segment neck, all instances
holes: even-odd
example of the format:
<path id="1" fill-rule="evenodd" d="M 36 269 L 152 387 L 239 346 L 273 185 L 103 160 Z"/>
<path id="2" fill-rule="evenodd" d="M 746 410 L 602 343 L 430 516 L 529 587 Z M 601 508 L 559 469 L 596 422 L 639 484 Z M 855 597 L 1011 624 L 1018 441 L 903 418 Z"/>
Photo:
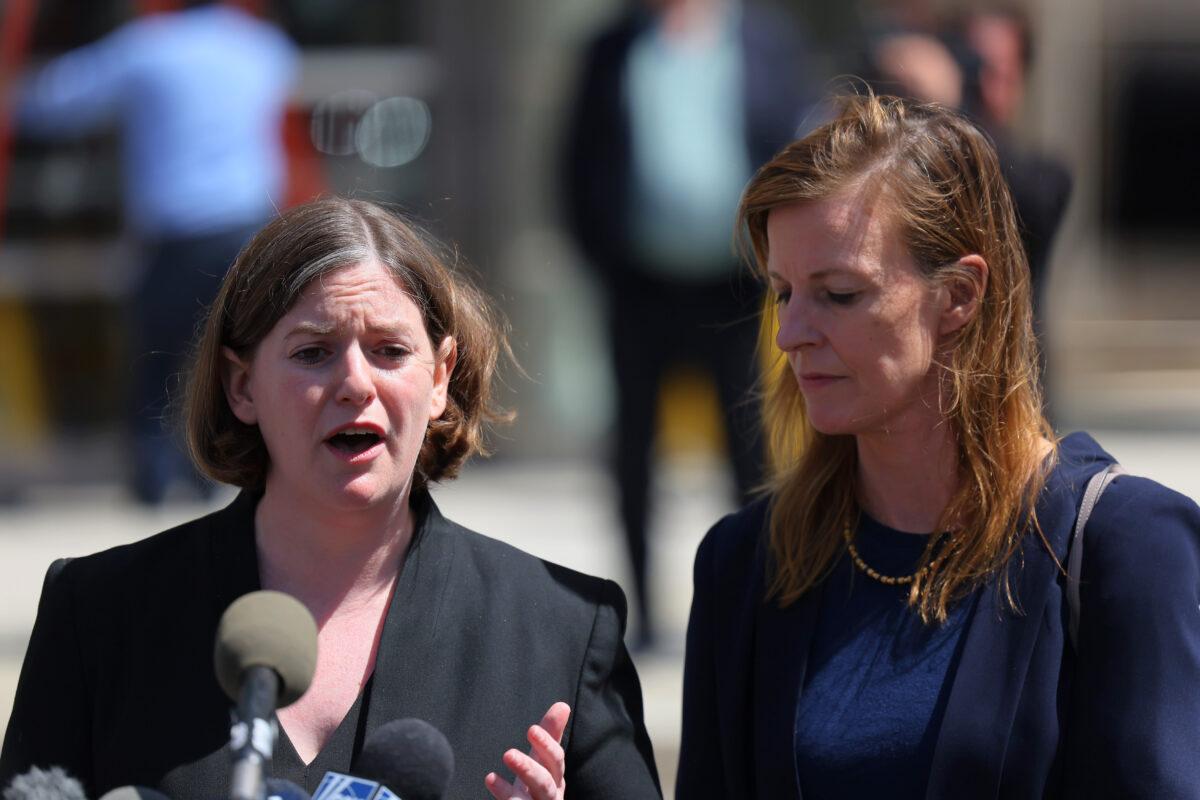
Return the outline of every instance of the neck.
<path id="1" fill-rule="evenodd" d="M 699 42 L 706 43 L 714 37 L 718 27 L 718 21 L 723 10 L 724 4 L 713 0 L 684 0 L 670 4 L 664 9 L 661 18 L 661 29 L 668 38 L 683 42 Z"/>
<path id="2" fill-rule="evenodd" d="M 957 490 L 960 481 L 957 443 L 945 420 L 940 418 L 932 425 L 916 425 L 904 430 L 856 436 L 859 489 L 859 501 L 866 512 L 886 526 L 902 531 L 929 533 L 934 531 L 944 510 Z"/>
<path id="3" fill-rule="evenodd" d="M 286 592 L 300 599 L 310 609 L 320 626 L 337 611 L 349 611 L 371 605 L 389 593 L 399 572 L 413 535 L 414 521 L 407 493 L 392 506 L 361 511 L 314 511 L 310 506 L 294 502 L 282 492 L 273 492 L 270 481 L 257 509 L 255 519 L 260 576 L 263 587 Z"/>

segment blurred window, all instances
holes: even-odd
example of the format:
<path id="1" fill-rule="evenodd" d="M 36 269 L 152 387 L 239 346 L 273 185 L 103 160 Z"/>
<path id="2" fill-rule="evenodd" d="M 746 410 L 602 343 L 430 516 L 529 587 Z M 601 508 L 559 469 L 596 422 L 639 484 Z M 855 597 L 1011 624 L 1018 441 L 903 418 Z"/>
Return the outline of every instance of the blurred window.
<path id="1" fill-rule="evenodd" d="M 1200 47 L 1142 47 L 1118 53 L 1109 86 L 1113 124 L 1109 148 L 1111 166 L 1106 183 L 1106 206 L 1112 229 L 1122 235 L 1163 237 L 1169 239 L 1194 238 L 1200 235 L 1200 192 L 1195 191 L 1200 179 Z"/>
<path id="2" fill-rule="evenodd" d="M 417 43 L 420 37 L 419 30 L 421 3 L 392 0 L 278 0 L 274 5 L 278 21 L 301 47 L 406 45 Z"/>
<path id="3" fill-rule="evenodd" d="M 31 53 L 34 58 L 43 58 L 78 47 L 98 39 L 118 27 L 133 13 L 131 0 L 124 2 L 80 2 L 76 0 L 38 0 L 35 23 L 30 43 Z"/>

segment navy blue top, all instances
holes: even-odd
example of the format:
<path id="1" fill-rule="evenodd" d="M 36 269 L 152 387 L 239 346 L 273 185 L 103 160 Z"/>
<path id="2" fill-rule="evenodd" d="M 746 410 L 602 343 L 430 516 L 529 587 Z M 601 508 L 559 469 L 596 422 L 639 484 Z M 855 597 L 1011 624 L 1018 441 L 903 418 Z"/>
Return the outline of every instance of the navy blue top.
<path id="1" fill-rule="evenodd" d="M 970 798 L 1200 798 L 1200 690 L 1200 506 L 1147 478 L 1127 475 L 1117 478 L 1096 505 L 1082 543 L 1081 616 L 1077 648 L 1069 642 L 1062 564 L 1088 478 L 1114 461 L 1090 436 L 1075 433 L 1061 441 L 1057 461 L 1038 500 L 1037 513 L 1044 539 L 1029 531 L 1003 580 L 992 579 L 979 588 L 966 612 L 957 655 L 943 680 L 947 688 L 923 796 L 931 800 Z M 768 595 L 771 566 L 768 539 L 770 498 L 764 498 L 714 525 L 697 552 L 684 678 L 683 727 L 676 792 L 677 800 L 810 800 L 821 788 L 810 789 L 797 758 L 797 714 L 820 679 L 809 673 L 822 668 L 813 642 L 833 638 L 817 632 L 831 594 L 813 590 L 784 607 Z M 875 705 L 856 697 L 855 724 L 886 715 L 891 697 L 877 691 Z M 901 795 L 906 772 L 893 768 L 884 796 Z M 853 797 L 862 791 L 841 784 L 836 796 Z M 1005 598 L 1006 582 L 1021 610 L 1014 612 Z M 866 587 L 869 579 L 858 576 L 854 587 Z M 915 718 L 912 698 L 901 700 Z"/>
<path id="2" fill-rule="evenodd" d="M 796 713 L 795 743 L 798 775 L 805 800 L 816 798 L 925 798 L 935 745 L 960 653 L 969 602 L 953 607 L 946 625 L 926 625 L 907 603 L 908 587 L 884 585 L 859 571 L 845 554 L 824 585 L 804 683 Z M 854 537 L 861 559 L 883 575 L 904 576 L 916 570 L 930 537 L 891 529 L 863 515 Z"/>

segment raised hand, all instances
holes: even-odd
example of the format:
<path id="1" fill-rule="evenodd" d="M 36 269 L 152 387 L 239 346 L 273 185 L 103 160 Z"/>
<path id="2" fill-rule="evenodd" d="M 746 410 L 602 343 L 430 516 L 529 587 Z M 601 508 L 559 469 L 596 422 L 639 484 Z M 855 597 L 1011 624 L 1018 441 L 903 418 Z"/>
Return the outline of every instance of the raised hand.
<path id="1" fill-rule="evenodd" d="M 546 713 L 539 724 L 530 727 L 526 734 L 532 750 L 527 754 L 515 749 L 508 750 L 503 756 L 504 763 L 516 776 L 516 784 L 511 784 L 494 772 L 485 776 L 485 786 L 496 800 L 563 800 L 565 791 L 565 754 L 560 744 L 571 710 L 565 702 L 556 702 Z"/>

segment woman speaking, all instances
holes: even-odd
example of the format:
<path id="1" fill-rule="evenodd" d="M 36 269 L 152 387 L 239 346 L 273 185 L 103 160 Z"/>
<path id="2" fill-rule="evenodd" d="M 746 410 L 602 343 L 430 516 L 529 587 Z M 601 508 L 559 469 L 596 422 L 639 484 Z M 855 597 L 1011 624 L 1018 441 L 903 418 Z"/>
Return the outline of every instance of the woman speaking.
<path id="1" fill-rule="evenodd" d="M 767 319 L 785 362 L 766 389 L 765 422 L 778 465 L 769 496 L 716 524 L 699 548 L 686 656 L 683 730 L 678 799 L 1200 797 L 1200 509 L 1188 499 L 1142 477 L 1121 476 L 1084 509 L 1085 487 L 1114 461 L 1086 434 L 1056 440 L 1041 411 L 1027 265 L 1013 208 L 992 146 L 973 124 L 945 109 L 867 95 L 848 99 L 839 117 L 785 149 L 755 174 L 739 211 L 758 267 L 775 299 Z M 1077 580 L 1067 566 L 1081 557 Z"/>
<path id="2" fill-rule="evenodd" d="M 348 774 L 367 734 L 399 716 L 425 719 L 447 734 L 457 766 L 446 797 L 528 798 L 561 800 L 567 784 L 573 798 L 656 798 L 660 793 L 634 669 L 623 646 L 624 598 L 615 584 L 566 570 L 459 527 L 442 516 L 427 492 L 431 482 L 452 478 L 469 455 L 481 450 L 484 423 L 498 417 L 491 381 L 505 338 L 485 298 L 450 267 L 438 248 L 396 217 L 369 203 L 332 199 L 301 206 L 276 219 L 253 239 L 228 273 L 205 325 L 188 386 L 186 427 L 193 458 L 208 476 L 243 488 L 236 500 L 223 510 L 138 543 L 56 565 L 47 577 L 0 761 L 2 783 L 32 765 L 66 767 L 95 795 L 125 784 L 158 787 L 177 800 L 211 800 L 228 792 L 229 706 L 213 673 L 212 645 L 220 615 L 235 598 L 259 589 L 281 590 L 299 599 L 318 621 L 318 658 L 311 686 L 298 701 L 278 711 L 279 734 L 271 772 L 313 791 L 327 770 Z M 513 776 L 511 783 L 493 771 L 502 761 Z"/>

